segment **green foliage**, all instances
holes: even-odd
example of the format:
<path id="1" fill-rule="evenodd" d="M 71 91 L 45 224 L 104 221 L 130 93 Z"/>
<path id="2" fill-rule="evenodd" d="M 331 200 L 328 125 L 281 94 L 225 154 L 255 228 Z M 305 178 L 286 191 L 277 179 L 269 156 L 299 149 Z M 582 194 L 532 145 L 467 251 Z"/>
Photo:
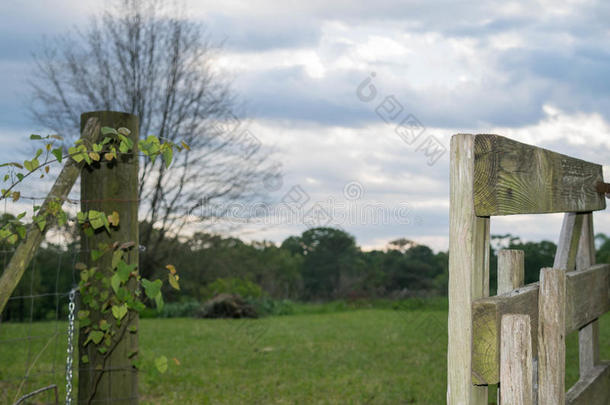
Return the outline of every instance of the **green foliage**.
<path id="1" fill-rule="evenodd" d="M 253 282 L 236 278 L 218 278 L 207 286 L 207 294 L 205 295 L 206 299 L 212 298 L 214 296 L 221 293 L 237 294 L 246 299 L 255 299 L 263 297 L 263 291 L 261 287 Z"/>
<path id="2" fill-rule="evenodd" d="M 80 271 L 80 280 L 79 284 L 81 308 L 78 314 L 80 332 L 86 336 L 83 346 L 95 345 L 95 349 L 103 356 L 101 361 L 111 353 L 128 325 L 132 314 L 142 311 L 146 305 L 138 285 L 142 286 L 148 299 L 154 301 L 159 310 L 163 307 L 162 280 L 150 281 L 139 276 L 137 263 L 128 264 L 126 252 L 135 245 L 132 241 L 121 244 L 117 242 L 112 247 L 101 243 L 91 251 L 91 261 L 100 264 L 89 268 L 83 263 L 76 263 L 76 269 Z M 62 149 L 54 146 L 54 141 L 63 139 L 55 135 L 46 136 L 30 135 L 31 140 L 44 142 L 44 148 L 38 148 L 33 158 L 20 163 L 12 162 L 0 165 L 7 170 L 2 180 L 9 184 L 8 188 L 2 189 L 0 199 L 10 197 L 16 202 L 20 197 L 20 191 L 15 189 L 31 174 L 39 172 L 41 178 L 49 173 L 51 164 L 70 157 L 74 162 L 88 164 L 94 171 L 102 161 L 111 162 L 123 154 L 133 154 L 134 142 L 129 138 L 130 132 L 126 127 L 116 129 L 105 127 L 100 130 L 104 137 L 100 143 L 92 143 L 88 140 L 81 139 L 68 149 L 68 156 L 62 156 Z M 27 227 L 44 233 L 52 222 L 62 226 L 67 223 L 67 215 L 62 208 L 63 201 L 56 199 L 47 199 L 42 207 L 34 207 L 30 225 L 24 222 L 25 212 L 16 217 L 5 216 L 0 232 L 0 244 L 15 244 L 19 239 L 27 238 Z M 88 238 L 98 231 L 111 233 L 113 227 L 119 227 L 120 218 L 117 212 L 107 213 L 94 210 L 77 213 L 77 223 Z M 157 154 L 162 154 L 166 168 L 171 164 L 174 149 L 180 150 L 184 147 L 167 142 L 161 143 L 156 136 L 150 136 L 139 144 L 145 149 L 144 155 L 154 159 Z M 174 265 L 167 265 L 169 285 L 176 290 L 180 289 Z M 156 366 L 161 373 L 167 371 L 167 359 L 162 356 Z M 110 265 L 101 260 L 107 253 L 112 256 Z M 103 363 L 93 365 L 101 368 Z"/>

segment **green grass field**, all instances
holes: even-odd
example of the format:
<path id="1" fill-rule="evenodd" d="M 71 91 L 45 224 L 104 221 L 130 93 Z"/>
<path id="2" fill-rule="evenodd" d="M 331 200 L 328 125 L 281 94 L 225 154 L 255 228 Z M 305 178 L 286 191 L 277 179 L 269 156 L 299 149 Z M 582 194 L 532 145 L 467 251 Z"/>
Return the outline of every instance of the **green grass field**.
<path id="1" fill-rule="evenodd" d="M 253 320 L 145 319 L 141 321 L 140 336 L 143 365 L 140 380 L 141 403 L 148 404 L 439 404 L 445 403 L 446 357 L 446 311 L 417 310 L 361 309 L 342 312 L 272 317 Z M 60 396 L 64 396 L 63 367 L 65 359 L 65 335 L 61 335 L 58 344 L 47 338 L 31 340 L 29 355 L 26 342 L 19 336 L 52 334 L 56 330 L 64 333 L 65 324 L 47 322 L 30 324 L 0 324 L 0 381 L 24 375 L 28 354 L 31 361 L 49 343 L 30 372 L 33 376 L 21 389 L 22 394 L 53 382 L 60 384 Z M 573 334 L 568 337 L 567 383 L 572 384 L 577 378 L 577 336 Z M 610 358 L 610 316 L 605 315 L 600 329 L 602 358 Z M 14 401 L 20 380 L 0 382 L 0 398 L 4 404 Z M 165 354 L 170 360 L 170 368 L 162 375 L 153 367 L 153 358 Z M 55 358 L 55 380 L 49 373 L 53 366 Z M 495 390 L 490 390 L 490 399 L 495 395 Z"/>

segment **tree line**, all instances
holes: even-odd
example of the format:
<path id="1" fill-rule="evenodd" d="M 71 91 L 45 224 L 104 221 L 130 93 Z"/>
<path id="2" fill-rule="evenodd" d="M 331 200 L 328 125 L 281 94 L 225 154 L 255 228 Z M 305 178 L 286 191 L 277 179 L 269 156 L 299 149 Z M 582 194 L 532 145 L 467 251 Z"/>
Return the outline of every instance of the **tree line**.
<path id="1" fill-rule="evenodd" d="M 358 246 L 354 237 L 348 233 L 334 228 L 321 227 L 310 229 L 297 236 L 290 236 L 280 244 L 264 241 L 246 242 L 238 238 L 206 233 L 197 233 L 185 239 L 179 238 L 168 239 L 154 255 L 165 260 L 147 271 L 156 276 L 165 276 L 164 264 L 171 263 L 178 269 L 181 280 L 181 292 L 167 291 L 168 302 L 191 301 L 203 302 L 219 292 L 233 292 L 247 296 L 310 302 L 383 298 L 400 299 L 412 297 L 446 296 L 448 286 L 448 252 L 435 252 L 429 247 L 404 238 L 391 241 L 384 249 L 365 251 Z M 62 318 L 66 301 L 65 294 L 79 280 L 74 264 L 80 260 L 78 242 L 64 246 L 49 244 L 39 250 L 30 270 L 26 272 L 4 313 L 3 320 L 50 319 Z M 519 249 L 525 251 L 525 283 L 535 282 L 542 267 L 552 266 L 556 248 L 556 244 L 550 241 L 530 242 L 513 235 L 493 235 L 490 250 L 490 273 L 491 295 L 495 294 L 496 286 L 497 250 L 502 249 Z M 604 234 L 597 234 L 597 262 L 610 262 L 610 238 Z M 10 247 L 2 246 L 5 264 L 10 256 Z M 145 266 L 148 261 L 143 257 L 140 264 Z"/>

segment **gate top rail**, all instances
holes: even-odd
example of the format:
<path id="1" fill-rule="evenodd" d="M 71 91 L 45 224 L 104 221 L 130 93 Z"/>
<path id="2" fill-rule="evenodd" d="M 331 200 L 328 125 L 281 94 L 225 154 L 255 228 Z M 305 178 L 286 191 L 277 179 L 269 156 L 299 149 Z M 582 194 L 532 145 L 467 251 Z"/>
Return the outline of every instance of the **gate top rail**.
<path id="1" fill-rule="evenodd" d="M 482 134 L 474 137 L 475 160 L 474 165 L 474 198 L 475 212 L 477 216 L 487 216 L 521 214 L 533 214 L 567 212 L 587 212 L 606 209 L 605 194 L 598 192 L 598 183 L 603 183 L 602 166 L 545 149 L 521 143 L 499 135 Z"/>

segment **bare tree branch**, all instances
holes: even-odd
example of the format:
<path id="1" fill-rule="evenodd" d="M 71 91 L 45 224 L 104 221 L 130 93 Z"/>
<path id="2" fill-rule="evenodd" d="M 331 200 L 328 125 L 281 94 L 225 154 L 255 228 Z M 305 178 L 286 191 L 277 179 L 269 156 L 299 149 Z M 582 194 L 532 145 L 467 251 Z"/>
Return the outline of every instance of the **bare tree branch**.
<path id="1" fill-rule="evenodd" d="M 214 58 L 219 49 L 210 39 L 202 25 L 185 18 L 178 4 L 154 0 L 116 0 L 112 9 L 94 17 L 84 31 L 74 31 L 45 44 L 43 52 L 36 56 L 36 71 L 30 82 L 32 93 L 31 114 L 38 123 L 71 139 L 76 139 L 81 112 L 96 110 L 118 110 L 138 115 L 140 119 L 140 134 L 145 137 L 150 134 L 177 143 L 183 140 L 191 149 L 175 160 L 172 170 L 167 170 L 161 161 L 142 160 L 140 176 L 140 216 L 143 221 L 140 239 L 147 249 L 141 256 L 141 273 L 148 277 L 163 258 L 158 249 L 168 235 L 175 235 L 184 229 L 188 210 L 195 205 L 212 204 L 216 207 L 226 206 L 233 202 L 244 202 L 263 197 L 262 179 L 276 168 L 265 148 L 249 148 L 244 125 L 237 117 L 238 102 L 227 81 L 212 69 Z"/>

